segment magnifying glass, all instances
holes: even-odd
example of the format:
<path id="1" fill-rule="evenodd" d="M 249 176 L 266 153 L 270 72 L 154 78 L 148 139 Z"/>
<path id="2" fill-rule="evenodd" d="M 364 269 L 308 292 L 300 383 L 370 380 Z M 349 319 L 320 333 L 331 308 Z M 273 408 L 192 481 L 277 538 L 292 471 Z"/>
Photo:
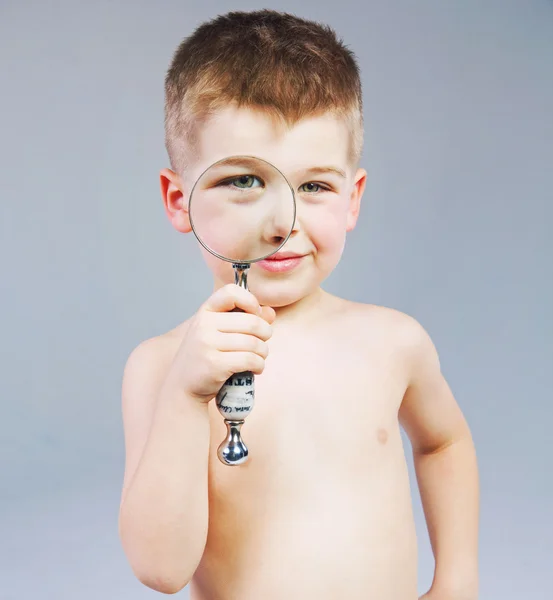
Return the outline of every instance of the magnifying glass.
<path id="1" fill-rule="evenodd" d="M 280 250 L 289 238 L 294 226 L 296 215 L 296 206 L 293 188 L 280 170 L 265 160 L 251 156 L 231 156 L 218 161 L 205 170 L 196 181 L 189 197 L 189 216 L 193 232 L 202 246 L 213 255 L 233 265 L 236 284 L 247 289 L 247 274 L 251 264 L 267 258 Z M 232 375 L 225 383 L 216 397 L 216 404 L 225 421 L 227 428 L 227 438 L 219 446 L 217 454 L 220 461 L 227 465 L 240 465 L 248 459 L 248 449 L 242 440 L 240 431 L 245 419 L 254 406 L 254 374 L 248 371 Z"/>

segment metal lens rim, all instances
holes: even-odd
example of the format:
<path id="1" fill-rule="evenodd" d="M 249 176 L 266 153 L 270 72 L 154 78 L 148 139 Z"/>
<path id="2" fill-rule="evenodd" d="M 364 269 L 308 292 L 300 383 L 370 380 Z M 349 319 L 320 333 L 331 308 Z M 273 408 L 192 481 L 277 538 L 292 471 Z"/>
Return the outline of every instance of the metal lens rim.
<path id="1" fill-rule="evenodd" d="M 294 190 L 292 186 L 280 169 L 268 161 L 259 157 L 247 155 L 235 155 L 226 157 L 215 162 L 205 169 L 197 179 L 193 186 L 189 196 L 188 207 L 189 220 L 194 234 L 199 243 L 209 252 L 216 257 L 227 262 L 235 264 L 251 264 L 265 259 L 271 256 L 280 250 L 288 240 L 293 230 L 296 218 L 296 200 Z M 251 159 L 263 162 L 278 172 L 286 182 L 292 194 L 293 208 L 293 219 L 291 228 L 287 236 L 277 248 L 269 253 L 261 257 L 249 260 L 237 260 L 220 255 L 203 242 L 194 225 L 191 208 L 194 191 L 196 187 L 207 171 L 216 165 L 230 159 L 240 159 L 243 158 Z"/>

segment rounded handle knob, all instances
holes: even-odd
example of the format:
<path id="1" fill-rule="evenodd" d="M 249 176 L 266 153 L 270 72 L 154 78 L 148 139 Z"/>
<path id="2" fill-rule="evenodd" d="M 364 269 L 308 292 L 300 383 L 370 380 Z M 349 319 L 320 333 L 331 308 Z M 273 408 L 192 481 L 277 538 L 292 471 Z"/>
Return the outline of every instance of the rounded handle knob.
<path id="1" fill-rule="evenodd" d="M 254 385 L 255 381 L 254 374 L 250 372 L 242 372 L 233 375 L 227 380 L 216 396 L 216 404 L 219 411 L 225 418 L 225 423 L 227 427 L 227 437 L 219 446 L 217 454 L 221 462 L 227 465 L 240 465 L 247 461 L 248 450 L 241 437 L 240 430 L 245 418 L 251 411 L 254 405 Z"/>
<path id="2" fill-rule="evenodd" d="M 218 449 L 217 454 L 220 461 L 227 465 L 234 466 L 240 465 L 247 461 L 248 455 L 248 449 L 241 438 L 240 429 L 244 421 L 236 421 L 224 420 L 227 427 L 227 437 L 221 444 Z"/>

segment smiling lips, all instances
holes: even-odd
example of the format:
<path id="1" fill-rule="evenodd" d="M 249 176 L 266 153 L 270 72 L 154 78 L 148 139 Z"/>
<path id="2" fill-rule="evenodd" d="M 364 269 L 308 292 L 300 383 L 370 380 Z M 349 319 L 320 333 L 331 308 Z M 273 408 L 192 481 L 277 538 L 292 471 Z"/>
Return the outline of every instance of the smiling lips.
<path id="1" fill-rule="evenodd" d="M 291 252 L 277 252 L 277 253 L 257 263 L 264 270 L 271 272 L 287 272 L 297 267 L 305 256 Z"/>

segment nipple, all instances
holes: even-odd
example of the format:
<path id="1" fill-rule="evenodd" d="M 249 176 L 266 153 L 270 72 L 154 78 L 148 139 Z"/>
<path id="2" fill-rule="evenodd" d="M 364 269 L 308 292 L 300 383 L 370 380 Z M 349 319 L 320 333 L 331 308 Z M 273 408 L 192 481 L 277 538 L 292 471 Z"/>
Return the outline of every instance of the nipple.
<path id="1" fill-rule="evenodd" d="M 227 427 L 227 437 L 220 445 L 217 452 L 219 460 L 227 465 L 236 466 L 246 462 L 248 455 L 248 449 L 241 438 L 240 429 L 245 420 L 236 421 L 224 420 Z"/>

